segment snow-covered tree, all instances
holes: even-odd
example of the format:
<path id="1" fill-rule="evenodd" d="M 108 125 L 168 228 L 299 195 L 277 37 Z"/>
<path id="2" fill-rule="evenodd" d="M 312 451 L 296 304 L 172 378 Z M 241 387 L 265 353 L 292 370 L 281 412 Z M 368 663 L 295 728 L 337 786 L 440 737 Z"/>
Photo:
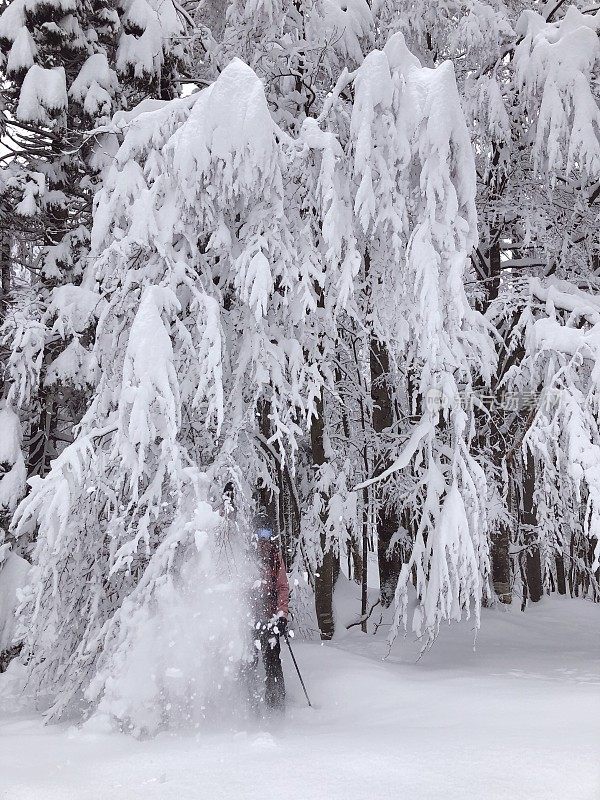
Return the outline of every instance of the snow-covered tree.
<path id="1" fill-rule="evenodd" d="M 518 446 L 507 448 L 503 440 L 528 441 L 530 426 L 547 413 L 548 375 L 543 379 L 530 369 L 531 341 L 525 334 L 531 321 L 539 315 L 537 281 L 547 284 L 550 274 L 592 288 L 596 280 L 598 238 L 595 224 L 598 174 L 598 64 L 597 15 L 586 14 L 571 6 L 558 11 L 558 7 L 544 11 L 525 10 L 514 22 L 513 57 L 509 64 L 493 66 L 500 90 L 494 102 L 497 110 L 488 117 L 498 119 L 495 143 L 490 150 L 488 189 L 483 198 L 490 248 L 474 260 L 486 279 L 485 302 L 490 303 L 488 315 L 502 334 L 505 350 L 495 382 L 501 392 L 508 390 L 520 409 L 500 409 L 491 425 L 497 486 L 504 495 L 510 524 L 502 523 L 503 554 L 496 560 L 502 574 L 508 576 L 509 530 L 514 532 L 512 577 L 523 585 L 523 596 L 538 600 L 548 581 L 548 562 L 558 559 L 556 568 L 561 574 L 568 563 L 550 531 L 553 526 L 539 523 L 547 521 L 551 506 L 539 497 L 543 487 L 560 487 L 563 477 L 549 462 L 543 467 Z M 565 531 L 572 527 L 569 514 L 562 518 Z M 519 394 L 533 397 L 530 404 L 517 401 Z M 564 582 L 555 580 L 553 585 L 564 589 Z M 511 276 L 501 286 L 501 275 Z"/>
<path id="2" fill-rule="evenodd" d="M 399 435 L 391 446 L 397 450 L 380 477 L 387 477 L 415 461 L 418 465 L 413 484 L 401 501 L 418 521 L 412 550 L 396 588 L 397 622 L 406 611 L 406 588 L 413 565 L 417 572 L 417 591 L 420 604 L 412 626 L 419 635 L 435 636 L 440 619 L 469 614 L 472 601 L 476 610 L 487 591 L 488 557 L 485 502 L 486 492 L 484 474 L 468 452 L 473 429 L 473 410 L 466 401 L 477 374 L 488 382 L 494 362 L 493 348 L 483 319 L 469 305 L 462 282 L 468 259 L 477 238 L 475 202 L 476 188 L 473 155 L 451 65 L 447 61 L 435 69 L 424 68 L 407 49 L 401 34 L 394 35 L 382 53 L 369 56 L 357 74 L 356 111 L 357 154 L 364 159 L 360 144 L 371 149 L 371 158 L 356 163 L 361 180 L 355 206 L 369 245 L 369 293 L 371 319 L 375 321 L 374 332 L 399 367 L 394 390 L 420 418 L 414 427 L 400 422 Z M 379 133 L 364 128 L 382 123 L 389 143 L 381 142 Z"/>
<path id="3" fill-rule="evenodd" d="M 217 490 L 229 476 L 247 490 L 260 477 L 261 463 L 254 439 L 259 403 L 269 403 L 272 446 L 295 452 L 299 418 L 311 405 L 318 374 L 308 369 L 295 333 L 312 287 L 297 278 L 295 244 L 283 203 L 287 143 L 271 119 L 260 82 L 248 67 L 234 61 L 210 88 L 152 112 L 120 118 L 127 130 L 113 167 L 97 200 L 92 242 L 94 256 L 80 291 L 99 291 L 105 301 L 98 324 L 92 355 L 100 376 L 77 439 L 57 458 L 47 479 L 36 484 L 18 514 L 18 530 L 25 531 L 31 520 L 41 528 L 33 563 L 41 573 L 32 584 L 32 598 L 26 610 L 26 649 L 32 653 L 31 667 L 41 684 L 56 688 L 50 663 L 69 666 L 56 714 L 91 677 L 104 642 L 102 631 L 144 578 L 163 542 L 168 521 L 176 519 L 181 498 L 190 492 L 186 470 L 206 469 L 208 492 Z M 72 583 L 72 608 L 95 609 L 84 632 L 73 626 L 49 580 L 64 561 L 93 564 L 98 581 Z M 37 636 L 57 626 L 63 626 L 60 649 Z"/>
<path id="4" fill-rule="evenodd" d="M 13 1 L 0 21 L 0 33 L 10 44 L 9 119 L 26 128 L 30 151 L 2 172 L 3 214 L 11 221 L 29 219 L 27 237 L 12 236 L 10 304 L 1 314 L 8 410 L 20 409 L 27 439 L 32 406 L 50 413 L 38 435 L 80 421 L 71 444 L 54 448 L 58 456 L 15 513 L 14 535 L 36 538 L 32 579 L 20 613 L 20 632 L 31 675 L 55 717 L 82 699 L 140 732 L 168 722 L 167 703 L 179 701 L 165 660 L 139 703 L 126 698 L 139 658 L 169 624 L 168 604 L 205 602 L 184 588 L 194 567 L 205 576 L 216 574 L 215 550 L 224 522 L 216 513 L 225 483 L 234 485 L 240 531 L 257 504 L 269 505 L 284 540 L 286 563 L 297 578 L 306 574 L 323 639 L 334 635 L 333 590 L 344 554 L 362 585 L 361 623 L 367 629 L 367 550 L 378 548 L 381 605 L 395 605 L 391 641 L 404 624 L 430 645 L 443 621 L 479 614 L 481 604 L 521 593 L 524 605 L 555 589 L 598 598 L 596 328 L 598 157 L 598 12 L 572 7 L 506 2 L 318 2 L 129 4 L 102 10 L 102 36 L 92 36 L 87 4 L 56 12 L 65 31 L 78 24 L 83 36 L 68 62 L 36 3 Z M 174 98 L 176 63 L 194 92 Z M 40 232 L 53 213 L 63 226 L 50 243 Z M 52 153 L 58 129 L 77 145 Z M 179 50 L 171 45 L 184 23 L 188 33 Z M 20 121 L 19 109 L 37 108 L 38 117 Z M 38 70 L 49 72 L 42 98 Z M 232 664 L 244 657 L 236 638 Z M 65 83 L 66 106 L 54 103 Z M 417 606 L 408 620 L 412 592 Z"/>
<path id="5" fill-rule="evenodd" d="M 3 314 L 6 324 L 3 338 L 10 353 L 16 331 L 24 321 L 21 312 L 23 304 L 32 312 L 37 309 L 37 318 L 27 315 L 34 327 L 45 329 L 41 360 L 27 348 L 14 350 L 8 358 L 13 367 L 18 360 L 27 373 L 37 372 L 34 395 L 18 386 L 21 372 L 8 367 L 3 378 L 11 400 L 29 393 L 30 404 L 23 410 L 29 421 L 27 462 L 30 473 L 45 474 L 51 458 L 70 437 L 70 428 L 80 417 L 87 377 L 80 368 L 93 334 L 93 320 L 86 297 L 78 297 L 76 290 L 88 255 L 91 205 L 103 167 L 112 156 L 94 130 L 107 123 L 117 109 L 130 106 L 147 96 L 170 98 L 174 92 L 174 70 L 181 55 L 174 40 L 183 30 L 182 20 L 173 3 L 125 0 L 119 4 L 55 0 L 12 0 L 0 16 L 0 42 L 3 46 L 4 96 L 8 113 L 2 181 L 3 203 L 11 207 L 11 241 L 8 246 L 12 275 L 9 309 Z M 67 314 L 79 317 L 77 329 L 64 324 L 59 308 L 65 285 L 72 286 Z M 33 255 L 23 264 L 17 254 L 19 242 L 27 245 Z"/>
<path id="6" fill-rule="evenodd" d="M 13 0 L 4 4 L 0 19 L 1 67 L 3 76 L 4 130 L 2 163 L 0 167 L 0 206 L 2 217 L 2 312 L 0 316 L 2 395 L 23 423 L 23 458 L 28 475 L 46 475 L 51 461 L 73 437 L 73 426 L 81 419 L 89 403 L 90 390 L 97 378 L 90 349 L 102 298 L 80 286 L 89 253 L 92 200 L 112 154 L 108 141 L 97 132 L 119 108 L 128 108 L 148 96 L 170 98 L 177 92 L 176 69 L 182 54 L 176 39 L 183 31 L 183 18 L 173 3 L 125 0 L 121 3 L 50 0 Z M 12 441 L 12 424 L 5 414 L 0 425 L 0 438 Z M 9 505 L 12 511 L 24 492 L 24 485 L 15 482 Z M 25 552 L 29 543 L 23 538 L 19 544 Z"/>

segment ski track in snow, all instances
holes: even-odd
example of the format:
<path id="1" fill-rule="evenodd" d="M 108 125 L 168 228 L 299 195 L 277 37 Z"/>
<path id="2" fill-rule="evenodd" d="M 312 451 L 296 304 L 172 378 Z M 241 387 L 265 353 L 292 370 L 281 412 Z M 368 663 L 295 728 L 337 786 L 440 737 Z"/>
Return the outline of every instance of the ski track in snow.
<path id="1" fill-rule="evenodd" d="M 143 742 L 124 735 L 82 730 L 66 725 L 44 727 L 36 716 L 10 713 L 4 699 L 0 716 L 0 800 L 175 800 L 250 800 L 277 797 L 286 800 L 382 800 L 389 798 L 464 800 L 598 800 L 600 796 L 600 606 L 552 597 L 521 615 L 518 609 L 485 611 L 475 653 L 470 622 L 443 629 L 433 649 L 417 663 L 418 646 L 408 638 L 394 647 L 388 661 L 380 661 L 386 648 L 384 636 L 365 636 L 355 630 L 331 644 L 296 642 L 295 650 L 316 709 L 307 709 L 289 658 L 285 653 L 289 706 L 285 721 L 269 721 L 247 729 L 165 734 Z"/>

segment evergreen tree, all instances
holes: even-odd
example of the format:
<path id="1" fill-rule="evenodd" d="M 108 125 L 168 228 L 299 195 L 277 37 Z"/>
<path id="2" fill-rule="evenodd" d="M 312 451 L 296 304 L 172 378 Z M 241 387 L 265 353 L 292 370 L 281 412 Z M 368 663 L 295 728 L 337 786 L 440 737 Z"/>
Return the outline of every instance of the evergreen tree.
<path id="1" fill-rule="evenodd" d="M 130 107 L 148 95 L 166 99 L 173 96 L 176 65 L 181 56 L 174 38 L 182 32 L 182 23 L 172 3 L 130 2 L 121 3 L 50 0 L 11 0 L 0 17 L 0 39 L 5 55 L 5 103 L 8 114 L 7 143 L 12 159 L 3 176 L 4 204 L 12 207 L 12 239 L 6 249 L 14 251 L 19 240 L 34 252 L 23 268 L 9 254 L 13 276 L 10 310 L 6 310 L 3 339 L 10 353 L 5 373 L 5 391 L 10 403 L 27 401 L 24 411 L 29 421 L 27 462 L 29 474 L 46 474 L 50 459 L 60 450 L 61 442 L 70 439 L 70 428 L 81 416 L 91 376 L 85 368 L 95 319 L 90 297 L 77 290 L 89 251 L 92 202 L 104 165 L 111 159 L 110 142 L 93 133 L 109 121 L 116 110 Z M 23 307 L 31 309 L 26 325 L 42 326 L 43 336 L 31 337 L 21 328 Z M 19 385 L 25 372 L 31 374 L 31 393 Z"/>
<path id="2" fill-rule="evenodd" d="M 18 410 L 24 426 L 24 458 L 28 475 L 46 475 L 51 461 L 73 438 L 72 430 L 85 412 L 98 373 L 90 352 L 101 307 L 99 296 L 80 285 L 89 255 L 93 200 L 105 166 L 112 160 L 111 138 L 99 132 L 117 110 L 132 107 L 145 97 L 170 98 L 177 92 L 176 70 L 182 54 L 176 39 L 183 31 L 182 19 L 171 2 L 90 2 L 86 0 L 10 0 L 0 16 L 6 151 L 0 171 L 0 206 L 2 217 L 2 303 L 0 337 L 6 425 L 11 410 Z M 7 506 L 12 509 L 26 488 L 23 481 L 10 484 L 16 493 Z M 11 427 L 0 430 L 0 436 L 11 440 Z"/>

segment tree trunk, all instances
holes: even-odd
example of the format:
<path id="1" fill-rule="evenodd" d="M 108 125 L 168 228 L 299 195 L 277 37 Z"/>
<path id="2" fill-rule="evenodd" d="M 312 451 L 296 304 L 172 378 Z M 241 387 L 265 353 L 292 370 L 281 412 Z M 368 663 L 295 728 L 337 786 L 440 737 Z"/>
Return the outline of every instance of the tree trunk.
<path id="1" fill-rule="evenodd" d="M 44 388 L 40 388 L 38 395 L 40 410 L 32 423 L 30 431 L 27 465 L 28 476 L 36 475 L 42 477 L 48 473 L 52 459 L 56 456 L 55 442 L 56 418 L 53 393 Z M 47 347 L 44 360 L 48 361 L 47 355 L 51 349 Z"/>
<path id="2" fill-rule="evenodd" d="M 491 563 L 493 587 L 496 595 L 499 601 L 504 604 L 511 604 L 512 600 L 511 587 L 510 546 L 510 528 L 506 525 L 500 524 L 497 530 L 492 533 L 491 538 Z"/>
<path id="3" fill-rule="evenodd" d="M 564 559 L 562 555 L 558 555 L 555 557 L 556 567 L 557 585 L 557 589 L 558 593 L 565 596 L 567 592 L 566 587 L 566 579 L 565 570 Z"/>
<path id="4" fill-rule="evenodd" d="M 368 547 L 369 525 L 369 493 L 368 488 L 363 488 L 362 493 L 363 497 L 362 520 L 362 555 L 361 559 L 362 563 L 361 576 L 361 615 L 362 619 L 361 628 L 362 632 L 367 632 L 367 618 L 366 620 L 368 601 Z"/>
<path id="5" fill-rule="evenodd" d="M 259 503 L 262 508 L 274 522 L 279 523 L 279 507 L 278 498 L 272 488 L 263 482 L 257 489 Z M 271 434 L 270 407 L 270 402 L 262 400 L 259 404 L 259 426 L 261 434 L 265 440 L 269 441 Z M 276 484 L 277 470 L 276 465 L 271 460 L 267 460 L 267 467 L 272 481 Z"/>
<path id="6" fill-rule="evenodd" d="M 363 572 L 363 560 L 361 552 L 361 539 L 352 532 L 348 539 L 347 551 L 348 563 L 348 578 L 358 583 L 361 583 Z M 351 440 L 351 433 L 350 424 L 343 396 L 341 414 L 343 431 L 347 441 Z M 338 392 L 342 381 L 341 374 L 341 370 L 336 365 L 335 374 L 336 384 L 338 387 Z M 365 463 L 369 463 L 365 453 L 363 451 L 363 456 Z"/>
<path id="7" fill-rule="evenodd" d="M 44 383 L 47 368 L 58 355 L 63 347 L 61 340 L 56 338 L 50 341 L 46 340 L 43 357 L 43 364 L 37 396 L 37 407 L 30 426 L 27 466 L 28 476 L 36 475 L 43 477 L 49 472 L 51 460 L 57 456 L 57 424 L 58 420 L 57 405 L 65 407 L 64 394 L 55 388 L 47 389 Z M 45 245 L 54 246 L 62 243 L 69 230 L 69 212 L 65 206 L 55 206 L 48 211 L 48 218 L 44 228 Z M 57 277 L 41 277 L 40 290 L 47 295 L 57 286 Z M 63 176 L 59 181 L 49 183 L 52 191 L 63 192 L 69 197 L 68 177 Z M 51 147 L 60 158 L 60 145 L 56 141 Z M 62 277 L 62 281 L 67 283 L 68 277 Z M 68 133 L 69 127 L 65 132 L 66 137 Z"/>
<path id="8" fill-rule="evenodd" d="M 0 234 L 0 325 L 3 323 L 8 306 L 11 286 L 10 244 L 10 240 L 6 231 Z M 7 388 L 5 385 L 4 372 L 5 365 L 1 362 L 0 367 L 2 371 L 0 374 L 0 399 L 5 396 Z M 2 351 L 2 362 L 6 354 Z"/>
<path id="9" fill-rule="evenodd" d="M 537 519 L 534 500 L 535 470 L 533 459 L 529 458 L 527 462 L 523 464 L 522 487 L 522 524 L 526 529 L 528 542 L 536 539 Z M 538 602 L 543 596 L 543 585 L 540 550 L 536 544 L 532 544 L 526 551 L 526 573 L 529 599 L 533 602 Z"/>
<path id="10" fill-rule="evenodd" d="M 0 291 L 0 324 L 3 320 L 6 312 L 6 307 L 9 297 L 11 285 L 10 244 L 10 240 L 7 232 L 0 233 L 0 272 L 1 276 Z"/>
<path id="11" fill-rule="evenodd" d="M 491 564 L 492 580 L 494 591 L 499 601 L 504 604 L 510 604 L 512 600 L 511 590 L 510 527 L 504 524 L 500 524 L 491 534 Z M 484 311 L 497 298 L 500 284 L 501 264 L 501 255 L 498 231 L 494 227 L 490 231 L 490 245 L 487 251 L 488 273 L 488 278 L 486 282 Z M 497 431 L 492 431 L 491 442 L 492 457 L 496 468 L 500 473 L 503 458 L 505 454 L 505 445 Z"/>
<path id="12" fill-rule="evenodd" d="M 322 640 L 330 640 L 334 633 L 333 594 L 336 572 L 334 553 L 327 545 L 324 527 L 326 520 L 326 512 L 324 509 L 321 513 L 321 521 L 322 525 L 321 540 L 322 561 L 315 575 L 315 609 L 320 633 Z M 317 402 L 317 417 L 312 420 L 310 433 L 311 437 L 313 464 L 318 468 L 327 462 L 324 447 L 324 410 L 323 393 Z M 322 500 L 323 510 L 327 504 L 327 498 L 323 495 Z"/>
<path id="13" fill-rule="evenodd" d="M 401 567 L 400 551 L 397 546 L 389 553 L 390 543 L 399 530 L 400 522 L 396 509 L 383 499 L 377 513 L 376 524 L 381 604 L 385 607 L 389 607 L 393 601 Z M 379 435 L 392 427 L 394 420 L 392 396 L 388 380 L 390 367 L 389 356 L 386 346 L 372 337 L 370 348 L 371 395 L 372 405 L 372 424 L 375 434 Z M 386 455 L 382 462 L 378 464 L 378 471 L 382 471 L 390 466 L 390 457 Z"/>
<path id="14" fill-rule="evenodd" d="M 348 552 L 349 566 L 349 576 L 354 582 L 359 583 L 361 582 L 363 560 L 359 538 L 353 535 L 349 540 Z"/>

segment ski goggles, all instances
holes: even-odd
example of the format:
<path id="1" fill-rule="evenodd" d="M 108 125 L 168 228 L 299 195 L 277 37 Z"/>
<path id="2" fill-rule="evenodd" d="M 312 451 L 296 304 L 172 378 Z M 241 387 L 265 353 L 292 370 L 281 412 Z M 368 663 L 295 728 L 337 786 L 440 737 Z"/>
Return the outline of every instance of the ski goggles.
<path id="1" fill-rule="evenodd" d="M 271 529 L 262 527 L 256 530 L 255 534 L 258 539 L 270 540 L 273 536 L 273 532 Z"/>

